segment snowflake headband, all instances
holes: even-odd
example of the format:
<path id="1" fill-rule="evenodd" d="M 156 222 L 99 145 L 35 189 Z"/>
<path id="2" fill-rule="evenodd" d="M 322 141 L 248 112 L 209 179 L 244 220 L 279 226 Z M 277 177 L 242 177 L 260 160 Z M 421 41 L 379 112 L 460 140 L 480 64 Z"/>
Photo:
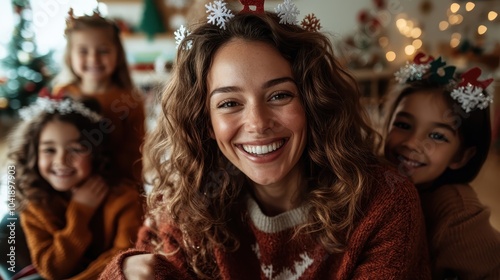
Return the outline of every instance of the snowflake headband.
<path id="1" fill-rule="evenodd" d="M 230 20 L 234 15 L 231 10 L 228 9 L 224 0 L 216 0 L 213 2 L 205 5 L 208 14 L 207 18 L 209 23 L 218 26 L 222 29 L 226 29 L 226 22 Z M 275 11 L 280 18 L 280 24 L 298 24 L 297 18 L 300 12 L 294 3 L 289 0 L 284 0 L 284 2 L 276 7 Z M 240 0 L 240 3 L 244 6 L 240 13 L 254 13 L 259 14 L 264 13 L 264 4 L 265 0 Z M 314 14 L 309 14 L 302 20 L 301 24 L 302 28 L 308 31 L 314 32 L 320 30 L 321 26 L 318 19 L 316 18 Z M 182 24 L 179 29 L 174 32 L 176 43 L 176 48 L 178 48 L 181 43 L 190 33 Z M 191 49 L 192 45 L 192 42 L 188 42 L 186 46 L 182 49 Z M 255 10 L 252 10 L 251 7 L 255 7 Z"/>
<path id="2" fill-rule="evenodd" d="M 421 80 L 427 80 L 439 85 L 448 86 L 451 91 L 451 97 L 458 102 L 467 113 L 478 108 L 483 109 L 487 108 L 489 104 L 493 102 L 492 96 L 483 93 L 493 80 L 489 79 L 481 81 L 478 80 L 481 74 L 481 69 L 477 67 L 470 69 L 461 75 L 459 81 L 454 77 L 456 66 L 447 66 L 441 57 L 435 59 L 431 56 L 426 57 L 424 53 L 418 53 L 415 57 L 412 63 L 407 62 L 405 66 L 401 67 L 395 74 L 395 79 L 401 84 L 409 83 Z"/>
<path id="3" fill-rule="evenodd" d="M 23 108 L 19 110 L 19 114 L 22 120 L 28 121 L 33 119 L 37 117 L 44 112 L 47 113 L 53 114 L 57 112 L 61 115 L 64 115 L 72 113 L 76 113 L 82 115 L 90 120 L 95 123 L 100 121 L 102 117 L 100 115 L 86 107 L 80 102 L 69 99 L 60 100 L 52 99 L 44 97 L 39 97 L 34 103 L 29 106 Z"/>

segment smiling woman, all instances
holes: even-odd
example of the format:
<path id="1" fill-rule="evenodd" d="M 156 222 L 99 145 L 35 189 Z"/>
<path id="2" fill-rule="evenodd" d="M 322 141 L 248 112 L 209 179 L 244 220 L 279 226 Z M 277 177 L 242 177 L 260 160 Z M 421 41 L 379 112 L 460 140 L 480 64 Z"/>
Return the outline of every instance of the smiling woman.
<path id="1" fill-rule="evenodd" d="M 300 171 L 303 167 L 298 163 L 303 153 L 306 143 L 307 132 L 306 117 L 297 86 L 292 73 L 290 63 L 274 48 L 266 43 L 234 39 L 220 48 L 214 56 L 213 65 L 208 74 L 207 81 L 210 109 L 210 116 L 214 137 L 224 156 L 253 182 L 253 190 L 259 200 L 269 202 L 262 204 L 270 214 L 276 214 L 295 208 L 293 201 L 299 202 L 298 197 L 305 185 Z M 278 186 L 288 186 L 283 188 Z"/>
<path id="2" fill-rule="evenodd" d="M 178 51 L 171 79 L 161 97 L 162 110 L 156 128 L 145 141 L 146 171 L 151 175 L 153 188 L 148 198 L 148 221 L 139 234 L 137 248 L 117 256 L 102 275 L 101 279 L 144 279 L 148 277 L 180 279 L 271 279 L 276 278 L 299 279 L 365 279 L 429 279 L 428 259 L 422 213 L 415 188 L 406 180 L 380 162 L 373 152 L 373 132 L 365 121 L 354 80 L 338 65 L 329 39 L 323 34 L 294 24 L 286 24 L 286 19 L 274 13 L 239 13 L 233 16 L 230 11 L 221 8 L 219 16 L 228 19 L 215 23 L 200 24 L 179 41 Z"/>

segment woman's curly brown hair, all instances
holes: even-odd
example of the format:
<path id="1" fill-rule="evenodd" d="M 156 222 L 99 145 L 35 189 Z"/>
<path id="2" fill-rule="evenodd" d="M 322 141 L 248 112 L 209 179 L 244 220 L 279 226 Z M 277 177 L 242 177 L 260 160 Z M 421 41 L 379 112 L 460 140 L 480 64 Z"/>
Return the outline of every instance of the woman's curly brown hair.
<path id="1" fill-rule="evenodd" d="M 309 233 L 320 241 L 331 253 L 340 252 L 344 249 L 350 234 L 361 214 L 360 204 L 374 180 L 373 166 L 379 163 L 373 152 L 374 133 L 367 123 L 356 84 L 353 78 L 343 70 L 335 58 L 330 40 L 324 34 L 306 31 L 295 25 L 279 24 L 280 19 L 273 13 L 259 14 L 238 14 L 226 23 L 226 30 L 211 24 L 202 24 L 181 42 L 173 73 L 161 97 L 162 112 L 159 117 L 157 127 L 147 139 L 144 147 L 145 153 L 146 179 L 152 179 L 153 189 L 148 199 L 149 212 L 157 224 L 175 223 L 184 234 L 183 250 L 194 272 L 201 278 L 216 278 L 218 271 L 212 260 L 213 248 L 222 247 L 228 250 L 238 249 L 238 239 L 232 229 L 241 219 L 237 214 L 247 187 L 242 175 L 222 154 L 210 133 L 211 129 L 206 80 L 214 55 L 221 46 L 236 38 L 251 41 L 264 42 L 274 47 L 290 62 L 306 113 L 308 137 L 302 161 L 308 181 L 307 192 L 304 202 L 310 205 L 309 222 L 295 233 Z M 187 44 L 192 44 L 192 49 L 186 50 Z"/>

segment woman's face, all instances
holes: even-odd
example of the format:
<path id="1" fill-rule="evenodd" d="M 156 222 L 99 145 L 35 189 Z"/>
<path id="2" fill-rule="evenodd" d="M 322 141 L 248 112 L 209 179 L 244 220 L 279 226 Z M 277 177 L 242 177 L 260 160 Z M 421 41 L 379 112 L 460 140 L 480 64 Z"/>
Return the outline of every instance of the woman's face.
<path id="1" fill-rule="evenodd" d="M 261 42 L 253 42 L 236 39 L 225 44 L 215 54 L 212 65 L 207 78 L 211 123 L 213 128 L 213 136 L 223 154 L 240 170 L 253 181 L 255 186 L 262 185 L 285 186 L 292 189 L 298 185 L 298 178 L 301 174 L 301 169 L 298 163 L 304 151 L 307 137 L 307 127 L 305 111 L 299 97 L 300 93 L 293 76 L 290 63 L 271 45 Z"/>
<path id="2" fill-rule="evenodd" d="M 54 189 L 61 192 L 65 192 L 80 184 L 90 176 L 92 172 L 92 157 L 89 149 L 80 143 L 80 131 L 72 124 L 66 122 L 56 121 L 50 121 L 45 125 L 40 134 L 38 150 L 38 168 L 41 175 Z"/>
<path id="3" fill-rule="evenodd" d="M 391 120 L 385 147 L 385 153 L 387 158 L 398 166 L 412 181 L 416 185 L 430 184 L 442 174 L 447 168 L 456 169 L 464 166 L 463 155 L 460 151 L 460 140 L 456 119 L 457 115 L 447 103 L 441 92 L 434 92 L 420 91 L 408 95 L 401 100 L 394 112 Z"/>

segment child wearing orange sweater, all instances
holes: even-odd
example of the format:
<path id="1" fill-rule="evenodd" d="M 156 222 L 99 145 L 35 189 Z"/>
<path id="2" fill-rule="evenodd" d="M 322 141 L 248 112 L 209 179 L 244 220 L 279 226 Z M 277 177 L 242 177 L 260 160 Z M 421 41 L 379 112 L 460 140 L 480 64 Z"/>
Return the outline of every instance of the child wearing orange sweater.
<path id="1" fill-rule="evenodd" d="M 103 128 L 102 117 L 85 105 L 99 106 L 95 100 L 88 100 L 86 105 L 69 99 L 59 100 L 44 98 L 38 98 L 37 102 L 19 112 L 24 120 L 11 135 L 11 144 L 9 155 L 17 171 L 16 201 L 19 202 L 20 218 L 33 264 L 44 279 L 96 279 L 114 255 L 133 246 L 138 230 L 142 223 L 143 212 L 140 194 L 134 186 L 126 183 L 113 173 L 104 147 L 105 139 L 97 143 L 88 138 L 88 132 Z"/>

